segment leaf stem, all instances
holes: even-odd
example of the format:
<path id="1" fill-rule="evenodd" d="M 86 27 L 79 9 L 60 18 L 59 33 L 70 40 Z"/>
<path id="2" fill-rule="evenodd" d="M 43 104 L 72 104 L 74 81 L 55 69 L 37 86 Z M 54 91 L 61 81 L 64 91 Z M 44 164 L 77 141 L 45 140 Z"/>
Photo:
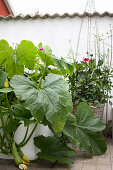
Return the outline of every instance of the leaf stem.
<path id="1" fill-rule="evenodd" d="M 21 146 L 24 142 L 26 139 L 28 133 L 29 127 L 29 125 L 26 130 L 26 132 L 24 137 L 22 141 L 18 146 Z"/>
<path id="2" fill-rule="evenodd" d="M 7 140 L 10 141 L 10 139 L 7 134 L 7 133 L 4 122 L 3 117 L 3 113 L 1 111 L 1 104 L 0 107 L 1 120 L 4 133 Z"/>
<path id="3" fill-rule="evenodd" d="M 38 85 L 38 89 L 39 89 L 43 78 L 46 70 L 46 65 L 45 65 L 41 78 Z"/>
<path id="4" fill-rule="evenodd" d="M 6 151 L 6 150 L 1 147 L 3 146 L 0 146 L 0 151 L 1 149 L 0 153 L 5 153 L 3 154 L 9 155 L 10 153 Z"/>
<path id="5" fill-rule="evenodd" d="M 7 92 L 5 96 L 6 96 L 6 102 L 8 109 L 11 120 L 13 119 L 10 107 L 7 95 Z"/>
<path id="6" fill-rule="evenodd" d="M 22 147 L 26 145 L 32 136 L 38 124 L 36 124 L 33 129 L 26 141 L 20 145 L 18 146 L 21 147 Z"/>

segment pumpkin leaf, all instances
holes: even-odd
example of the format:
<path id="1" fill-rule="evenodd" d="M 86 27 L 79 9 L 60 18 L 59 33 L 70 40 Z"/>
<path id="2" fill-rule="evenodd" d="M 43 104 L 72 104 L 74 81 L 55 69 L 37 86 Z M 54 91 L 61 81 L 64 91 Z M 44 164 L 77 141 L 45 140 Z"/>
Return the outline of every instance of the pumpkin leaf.
<path id="1" fill-rule="evenodd" d="M 23 40 L 23 42 L 22 40 L 18 46 L 17 45 L 16 54 L 17 60 L 20 64 L 22 63 L 26 67 L 32 70 L 34 69 L 36 56 L 37 54 L 37 49 L 32 42 L 27 40 Z"/>
<path id="2" fill-rule="evenodd" d="M 28 79 L 22 76 L 17 75 L 13 77 L 10 84 L 14 89 L 16 96 L 22 100 L 25 100 L 25 105 L 26 109 L 30 110 L 31 113 L 37 122 L 39 122 L 42 120 L 43 120 L 45 114 L 46 119 L 52 124 L 53 129 L 57 132 L 61 131 L 63 128 L 65 124 L 67 117 L 68 114 L 72 112 L 72 101 L 71 96 L 68 91 L 68 84 L 65 80 L 64 81 L 60 75 L 50 74 L 47 76 L 46 76 L 42 83 L 41 89 L 37 89 L 34 83 Z"/>
<path id="3" fill-rule="evenodd" d="M 50 137 L 39 136 L 34 138 L 34 142 L 35 146 L 39 148 L 41 150 L 37 155 L 39 158 L 48 160 L 52 162 L 54 162 L 58 161 L 60 163 L 73 164 L 74 162 L 70 157 L 74 156 L 75 155 L 75 151 L 70 148 L 64 143 L 60 141 L 56 138 L 54 136 Z"/>
<path id="4" fill-rule="evenodd" d="M 24 65 L 23 64 L 18 62 L 18 61 L 15 62 L 13 57 L 11 57 L 11 59 L 10 57 L 8 61 L 7 59 L 6 68 L 6 73 L 7 71 L 9 78 L 10 76 L 10 80 L 14 75 L 23 75 L 24 73 Z"/>
<path id="5" fill-rule="evenodd" d="M 16 119 L 10 119 L 10 120 L 7 125 L 7 133 L 15 132 L 20 125 L 20 123 L 21 125 L 20 120 Z"/>
<path id="6" fill-rule="evenodd" d="M 93 153 L 99 154 L 97 153 L 101 154 L 105 153 L 106 149 L 107 149 L 105 140 L 101 132 L 104 128 L 105 130 L 105 125 L 98 119 L 94 118 L 94 114 L 92 110 L 87 104 L 83 103 L 80 103 L 78 107 L 76 113 L 76 117 L 73 115 L 69 115 L 64 128 L 63 131 L 64 135 L 65 134 L 72 139 L 73 143 L 75 139 L 80 145 L 80 149 L 88 152 L 91 157 Z M 76 142 L 75 145 L 76 147 Z"/>
<path id="7" fill-rule="evenodd" d="M 31 120 L 32 116 L 29 110 L 25 108 L 25 105 L 23 104 L 15 104 L 14 107 L 13 115 L 16 119 L 24 121 L 24 126 L 29 126 L 31 124 L 37 122 L 35 120 Z"/>
<path id="8" fill-rule="evenodd" d="M 13 53 L 12 52 L 12 48 L 11 48 L 6 40 L 0 40 L 0 66 L 1 66 L 5 63 L 7 59 L 11 57 Z"/>

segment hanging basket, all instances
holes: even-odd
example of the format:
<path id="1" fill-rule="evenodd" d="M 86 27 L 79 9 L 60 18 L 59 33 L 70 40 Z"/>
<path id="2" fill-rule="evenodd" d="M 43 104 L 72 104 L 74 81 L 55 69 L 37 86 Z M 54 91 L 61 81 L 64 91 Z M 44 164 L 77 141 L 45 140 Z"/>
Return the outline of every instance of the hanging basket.
<path id="1" fill-rule="evenodd" d="M 98 119 L 103 120 L 104 108 L 104 104 L 103 104 L 100 106 L 94 107 L 93 105 L 89 105 L 89 107 L 93 110 L 94 114 L 95 119 L 96 118 L 100 118 Z M 76 105 L 73 105 L 73 110 L 72 114 L 76 114 L 76 109 L 77 109 Z"/>

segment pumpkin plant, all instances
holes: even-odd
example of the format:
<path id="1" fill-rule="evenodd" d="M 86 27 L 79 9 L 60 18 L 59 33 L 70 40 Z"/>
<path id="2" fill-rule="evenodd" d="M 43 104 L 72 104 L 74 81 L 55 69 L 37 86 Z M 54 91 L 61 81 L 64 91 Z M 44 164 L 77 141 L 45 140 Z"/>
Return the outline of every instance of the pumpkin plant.
<path id="1" fill-rule="evenodd" d="M 65 61 L 63 58 L 59 59 L 53 56 L 51 48 L 47 46 L 43 47 L 41 42 L 37 47 L 30 41 L 23 40 L 14 50 L 5 40 L 1 40 L 0 43 L 0 119 L 1 123 L 0 128 L 0 152 L 9 155 L 13 155 L 15 162 L 21 169 L 25 169 L 27 167 L 23 164 L 29 164 L 29 161 L 26 155 L 22 152 L 21 147 L 25 146 L 30 139 L 36 128 L 39 123 L 49 126 L 55 136 L 49 137 L 39 136 L 34 138 L 34 142 L 35 146 L 42 150 L 37 154 L 39 158 L 43 159 L 47 159 L 52 162 L 57 162 L 70 164 L 74 161 L 70 158 L 75 154 L 75 150 L 68 147 L 62 138 L 64 136 L 72 143 L 75 148 L 79 144 L 81 149 L 87 151 L 92 157 L 92 152 L 99 153 L 103 154 L 106 150 L 106 144 L 102 135 L 101 132 L 105 127 L 103 123 L 99 120 L 94 118 L 93 112 L 89 108 L 88 106 L 83 103 L 78 107 L 78 111 L 76 117 L 72 115 L 72 99 L 71 95 L 68 90 L 69 89 L 68 82 L 64 80 L 63 75 L 73 71 L 73 66 Z M 14 140 L 14 136 L 18 127 L 19 127 L 23 120 L 26 131 L 24 138 L 19 144 Z M 28 133 L 30 124 L 34 124 L 34 128 L 28 137 Z M 47 144 L 45 149 L 45 143 Z"/>

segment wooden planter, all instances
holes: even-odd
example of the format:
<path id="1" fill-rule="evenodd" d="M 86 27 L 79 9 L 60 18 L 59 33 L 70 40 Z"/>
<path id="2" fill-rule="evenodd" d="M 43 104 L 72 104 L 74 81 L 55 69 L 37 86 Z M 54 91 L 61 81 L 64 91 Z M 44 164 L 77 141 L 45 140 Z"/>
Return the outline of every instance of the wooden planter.
<path id="1" fill-rule="evenodd" d="M 88 106 L 93 110 L 94 114 L 95 119 L 96 118 L 100 118 L 98 119 L 103 120 L 104 109 L 104 105 L 99 106 L 95 107 L 91 105 Z M 76 112 L 76 107 L 77 109 L 76 105 L 73 105 L 73 112 L 71 113 L 75 114 Z"/>

